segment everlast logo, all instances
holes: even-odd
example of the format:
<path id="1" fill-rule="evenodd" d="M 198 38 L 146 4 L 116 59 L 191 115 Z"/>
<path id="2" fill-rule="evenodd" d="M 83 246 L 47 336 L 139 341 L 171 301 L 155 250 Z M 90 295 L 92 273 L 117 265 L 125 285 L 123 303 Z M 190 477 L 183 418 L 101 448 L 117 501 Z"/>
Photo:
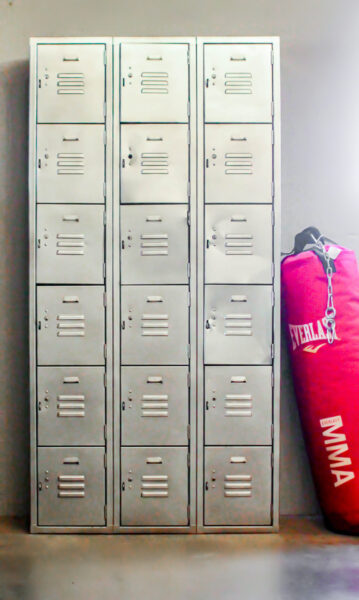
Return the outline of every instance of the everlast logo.
<path id="1" fill-rule="evenodd" d="M 335 479 L 334 483 L 334 487 L 338 487 L 351 480 L 354 479 L 355 475 L 353 471 L 345 470 L 342 469 L 352 464 L 351 458 L 342 455 L 348 451 L 348 445 L 346 442 L 346 437 L 344 433 L 337 433 L 336 430 L 342 427 L 343 424 L 341 416 L 336 416 L 334 417 L 326 418 L 320 420 L 320 424 L 323 430 L 324 443 L 328 454 L 329 465 L 331 472 Z"/>
<path id="2" fill-rule="evenodd" d="M 325 323 L 327 319 L 323 318 L 323 319 L 301 325 L 297 325 L 289 324 L 289 330 L 291 338 L 293 351 L 299 347 L 312 342 L 316 342 L 320 340 L 327 340 Z M 314 346 L 311 344 L 302 349 L 308 352 L 316 353 L 321 347 L 325 345 L 323 342 L 322 344 Z M 335 339 L 338 339 L 337 335 L 335 333 Z"/>

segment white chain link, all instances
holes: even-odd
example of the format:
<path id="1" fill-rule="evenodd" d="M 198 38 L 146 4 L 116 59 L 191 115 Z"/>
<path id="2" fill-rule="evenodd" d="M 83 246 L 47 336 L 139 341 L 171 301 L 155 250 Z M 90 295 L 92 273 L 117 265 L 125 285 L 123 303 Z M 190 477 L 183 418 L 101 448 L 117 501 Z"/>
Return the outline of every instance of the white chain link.
<path id="1" fill-rule="evenodd" d="M 334 306 L 333 292 L 332 279 L 333 274 L 333 270 L 330 263 L 330 257 L 323 243 L 320 238 L 316 239 L 312 236 L 315 240 L 316 245 L 322 252 L 324 256 L 326 263 L 326 271 L 328 286 L 327 306 L 325 313 L 325 325 L 327 332 L 327 340 L 329 344 L 333 344 L 335 337 L 335 333 L 336 323 L 335 319 L 336 315 L 336 310 Z"/>

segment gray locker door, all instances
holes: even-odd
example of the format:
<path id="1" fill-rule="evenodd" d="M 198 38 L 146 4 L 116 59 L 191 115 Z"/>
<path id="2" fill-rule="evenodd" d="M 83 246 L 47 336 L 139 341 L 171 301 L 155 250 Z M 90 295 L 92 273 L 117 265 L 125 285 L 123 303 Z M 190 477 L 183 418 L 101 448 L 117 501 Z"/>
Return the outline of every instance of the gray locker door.
<path id="1" fill-rule="evenodd" d="M 189 95 L 188 88 L 188 44 L 171 44 L 149 43 L 139 44 L 123 43 L 121 47 L 121 76 L 122 80 L 121 95 L 121 120 L 125 122 L 188 122 L 188 112 L 187 107 Z"/>
<path id="2" fill-rule="evenodd" d="M 210 445 L 228 445 L 241 443 L 247 445 L 261 445 L 271 444 L 272 404 L 272 370 L 270 366 L 249 366 L 220 367 L 205 367 L 205 444 Z"/>
<path id="3" fill-rule="evenodd" d="M 205 283 L 255 283 L 268 284 L 272 283 L 272 206 L 224 205 L 212 205 L 205 208 Z"/>
<path id="4" fill-rule="evenodd" d="M 189 338 L 188 307 L 189 295 L 187 286 L 122 286 L 122 334 L 121 338 L 122 350 L 122 364 L 133 365 L 159 364 L 168 365 L 183 365 L 188 363 L 188 344 Z"/>
<path id="5" fill-rule="evenodd" d="M 37 283 L 60 283 L 102 284 L 104 279 L 103 267 L 104 261 L 104 211 L 103 206 L 54 205 L 39 205 L 37 212 Z"/>
<path id="6" fill-rule="evenodd" d="M 123 284 L 149 283 L 156 284 L 180 284 L 188 282 L 187 264 L 188 260 L 188 237 L 187 206 L 174 206 L 152 205 L 150 206 L 124 206 L 121 211 L 121 233 L 122 241 L 121 264 L 121 280 Z"/>
<path id="7" fill-rule="evenodd" d="M 47 448 L 38 448 L 38 524 L 44 526 L 105 526 L 105 470 L 104 461 L 105 455 L 104 448 L 81 448 L 77 447 L 65 448 Z"/>
<path id="8" fill-rule="evenodd" d="M 271 461 L 271 447 L 245 447 L 214 447 L 205 449 L 205 525 L 229 526 L 234 525 L 271 525 L 271 482 L 272 478 Z"/>
<path id="9" fill-rule="evenodd" d="M 37 123 L 104 123 L 105 77 L 105 67 L 104 63 L 105 51 L 105 44 L 91 44 L 39 44 L 37 48 L 38 84 L 37 89 L 38 104 Z"/>
<path id="10" fill-rule="evenodd" d="M 272 44 L 211 44 L 205 44 L 204 57 L 205 65 L 204 69 L 205 85 L 205 122 L 225 122 L 229 123 L 242 122 L 272 122 Z"/>
<path id="11" fill-rule="evenodd" d="M 121 428 L 123 445 L 149 446 L 168 445 L 188 445 L 187 428 L 189 417 L 189 404 L 188 371 L 187 367 L 158 367 L 123 367 L 121 371 L 122 407 Z"/>
<path id="12" fill-rule="evenodd" d="M 144 448 L 122 448 L 122 496 L 121 525 L 126 526 L 183 526 L 188 524 L 187 510 L 188 502 L 188 485 L 187 448 L 155 447 L 148 447 Z"/>
<path id="13" fill-rule="evenodd" d="M 271 364 L 272 322 L 272 288 L 268 286 L 257 286 L 227 285 L 223 286 L 207 285 L 205 289 L 205 364 Z"/>
<path id="14" fill-rule="evenodd" d="M 226 125 L 205 125 L 205 203 L 272 203 L 272 124 Z"/>
<path id="15" fill-rule="evenodd" d="M 38 388 L 37 395 L 38 417 L 38 444 L 45 446 L 64 446 L 68 445 L 91 446 L 99 446 L 104 445 L 105 403 L 105 385 L 104 378 L 105 370 L 101 367 L 39 367 L 38 372 Z"/>
<path id="16" fill-rule="evenodd" d="M 105 179 L 104 170 L 105 160 L 104 129 L 103 125 L 38 125 L 37 130 L 37 203 L 104 203 L 104 183 Z"/>
<path id="17" fill-rule="evenodd" d="M 144 125 L 121 125 L 121 203 L 188 203 L 188 164 L 189 160 L 188 131 L 187 125 L 157 125 L 148 124 Z"/>
<path id="18" fill-rule="evenodd" d="M 104 364 L 104 286 L 45 286 L 37 288 L 38 348 L 38 365 L 99 365 Z"/>

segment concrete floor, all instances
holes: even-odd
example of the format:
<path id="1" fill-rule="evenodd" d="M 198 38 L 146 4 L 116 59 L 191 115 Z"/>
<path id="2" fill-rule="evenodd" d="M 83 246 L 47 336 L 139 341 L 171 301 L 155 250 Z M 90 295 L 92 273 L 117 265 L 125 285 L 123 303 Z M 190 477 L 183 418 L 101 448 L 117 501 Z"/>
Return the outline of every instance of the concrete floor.
<path id="1" fill-rule="evenodd" d="M 359 538 L 336 535 L 326 531 L 318 520 L 299 518 L 284 518 L 280 534 L 220 535 L 151 535 L 115 536 L 83 535 L 29 535 L 21 521 L 0 520 L 0 600 L 140 600 L 227 600 L 231 599 L 260 600 L 357 600 L 359 596 Z"/>

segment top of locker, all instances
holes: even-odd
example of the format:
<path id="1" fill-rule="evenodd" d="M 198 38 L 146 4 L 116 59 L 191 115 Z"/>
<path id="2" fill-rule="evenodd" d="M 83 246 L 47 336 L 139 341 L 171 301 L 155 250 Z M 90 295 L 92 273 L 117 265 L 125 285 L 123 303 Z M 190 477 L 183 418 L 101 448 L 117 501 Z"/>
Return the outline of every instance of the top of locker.
<path id="1" fill-rule="evenodd" d="M 37 123 L 105 123 L 107 110 L 106 103 L 112 84 L 111 77 L 106 77 L 107 66 L 114 60 L 115 86 L 117 77 L 121 92 L 119 107 L 121 123 L 188 123 L 191 113 L 191 86 L 194 70 L 190 76 L 190 68 L 195 62 L 194 46 L 203 45 L 203 66 L 201 52 L 198 58 L 204 93 L 205 122 L 210 123 L 271 123 L 273 115 L 273 94 L 272 77 L 275 49 L 279 47 L 279 39 L 275 37 L 219 37 L 197 38 L 172 37 L 134 38 L 34 38 L 30 39 L 32 60 L 37 69 Z"/>

